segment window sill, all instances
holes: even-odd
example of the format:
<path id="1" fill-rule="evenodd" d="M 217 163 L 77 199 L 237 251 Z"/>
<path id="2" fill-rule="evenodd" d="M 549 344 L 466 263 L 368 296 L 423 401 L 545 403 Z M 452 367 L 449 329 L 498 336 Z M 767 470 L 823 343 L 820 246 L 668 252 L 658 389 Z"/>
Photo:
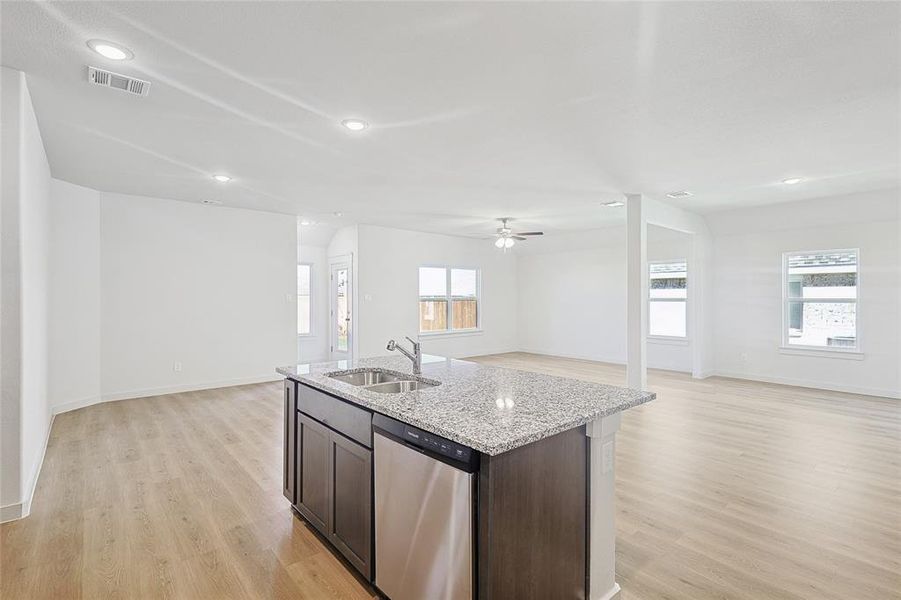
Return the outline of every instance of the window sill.
<path id="1" fill-rule="evenodd" d="M 686 338 L 673 337 L 661 336 L 647 336 L 647 342 L 649 343 L 665 345 L 684 346 L 688 346 L 690 341 Z"/>
<path id="2" fill-rule="evenodd" d="M 825 358 L 832 358 L 850 360 L 863 360 L 865 355 L 857 350 L 850 350 L 828 349 L 807 347 L 779 346 L 779 354 L 816 357 Z"/>
<path id="3" fill-rule="evenodd" d="M 484 334 L 482 329 L 467 329 L 465 330 L 460 330 L 429 332 L 419 332 L 419 338 L 433 338 L 456 337 L 461 337 Z"/>
<path id="4" fill-rule="evenodd" d="M 318 337 L 314 334 L 312 333 L 308 333 L 306 334 L 298 334 L 297 338 L 313 338 Z"/>

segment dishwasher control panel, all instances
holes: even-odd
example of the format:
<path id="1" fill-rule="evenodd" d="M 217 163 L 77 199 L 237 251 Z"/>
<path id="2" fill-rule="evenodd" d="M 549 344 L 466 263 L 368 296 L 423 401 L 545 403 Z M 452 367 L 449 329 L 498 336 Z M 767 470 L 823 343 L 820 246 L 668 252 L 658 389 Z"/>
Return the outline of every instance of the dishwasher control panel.
<path id="1" fill-rule="evenodd" d="M 374 413 L 372 423 L 373 431 L 390 437 L 399 442 L 457 468 L 470 472 L 478 471 L 480 459 L 479 453 L 467 446 L 378 413 Z"/>
<path id="2" fill-rule="evenodd" d="M 405 425 L 403 435 L 404 439 L 416 446 L 436 452 L 447 457 L 464 462 L 469 462 L 471 455 L 471 449 L 467 447 L 445 439 L 413 427 Z"/>

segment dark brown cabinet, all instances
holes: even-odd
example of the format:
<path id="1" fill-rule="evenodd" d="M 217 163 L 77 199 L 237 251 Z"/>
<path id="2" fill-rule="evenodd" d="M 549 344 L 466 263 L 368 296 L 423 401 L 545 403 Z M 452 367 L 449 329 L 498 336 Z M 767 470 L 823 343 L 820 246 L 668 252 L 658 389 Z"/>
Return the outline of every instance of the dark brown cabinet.
<path id="1" fill-rule="evenodd" d="M 298 385 L 294 467 L 296 471 L 295 506 L 302 516 L 333 544 L 364 577 L 372 579 L 372 450 L 365 443 L 371 440 L 371 413 L 303 385 Z M 317 419 L 301 411 L 305 408 L 315 414 Z M 364 432 L 362 425 L 368 422 L 369 432 Z M 354 439 L 341 434 L 346 430 Z M 341 433 L 332 428 L 341 427 Z"/>
<path id="2" fill-rule="evenodd" d="M 284 408 L 285 412 L 283 478 L 283 494 L 292 504 L 296 504 L 295 487 L 295 480 L 296 472 L 295 459 L 297 414 L 296 409 L 296 383 L 287 378 L 284 382 Z"/>
<path id="3" fill-rule="evenodd" d="M 331 434 L 332 499 L 332 511 L 329 532 L 331 540 L 342 553 L 364 576 L 369 577 L 372 527 L 371 517 L 372 509 L 371 503 L 372 451 L 336 433 Z"/>
<path id="4" fill-rule="evenodd" d="M 324 534 L 328 533 L 330 494 L 330 460 L 331 432 L 327 427 L 301 413 L 298 417 L 297 452 L 297 462 L 298 470 L 297 477 L 298 485 L 296 506 L 302 515 Z"/>

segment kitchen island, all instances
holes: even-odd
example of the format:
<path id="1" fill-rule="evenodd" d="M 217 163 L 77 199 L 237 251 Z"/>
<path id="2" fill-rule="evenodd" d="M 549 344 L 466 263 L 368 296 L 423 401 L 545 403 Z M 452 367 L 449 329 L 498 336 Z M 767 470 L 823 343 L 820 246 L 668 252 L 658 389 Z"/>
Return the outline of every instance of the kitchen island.
<path id="1" fill-rule="evenodd" d="M 285 378 L 285 417 L 284 496 L 366 578 L 394 600 L 417 588 L 419 594 L 499 600 L 507 598 L 614 598 L 618 591 L 614 576 L 614 441 L 621 411 L 655 399 L 652 393 L 426 355 L 420 375 L 411 374 L 411 363 L 400 356 L 291 366 L 277 369 Z M 409 551 L 395 530 L 406 530 L 403 511 L 409 512 L 410 540 L 433 528 L 437 547 L 424 552 L 421 539 Z M 406 471 L 412 476 L 420 469 L 430 488 L 418 495 L 415 485 L 400 484 Z M 455 479 L 437 479 L 440 470 L 463 474 Z M 469 579 L 468 587 L 448 587 L 451 579 Z M 383 381 L 414 381 L 412 390 Z M 455 540 L 453 553 L 442 547 L 444 538 Z M 450 502 L 464 492 L 471 501 Z M 445 513 L 415 503 L 432 503 Z M 448 531 L 451 521 L 460 531 Z"/>

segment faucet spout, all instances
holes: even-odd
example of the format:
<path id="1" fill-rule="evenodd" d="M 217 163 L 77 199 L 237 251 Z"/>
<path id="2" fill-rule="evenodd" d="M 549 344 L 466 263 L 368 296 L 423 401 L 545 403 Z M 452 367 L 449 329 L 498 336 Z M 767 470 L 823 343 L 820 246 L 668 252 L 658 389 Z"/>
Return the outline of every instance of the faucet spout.
<path id="1" fill-rule="evenodd" d="M 389 341 L 386 347 L 387 351 L 397 351 L 409 359 L 410 359 L 413 364 L 413 374 L 421 374 L 421 359 L 422 355 L 421 348 L 421 344 L 408 337 L 404 336 L 412 343 L 413 349 L 412 353 L 396 343 L 393 339 Z"/>

